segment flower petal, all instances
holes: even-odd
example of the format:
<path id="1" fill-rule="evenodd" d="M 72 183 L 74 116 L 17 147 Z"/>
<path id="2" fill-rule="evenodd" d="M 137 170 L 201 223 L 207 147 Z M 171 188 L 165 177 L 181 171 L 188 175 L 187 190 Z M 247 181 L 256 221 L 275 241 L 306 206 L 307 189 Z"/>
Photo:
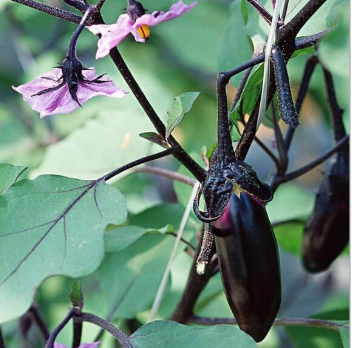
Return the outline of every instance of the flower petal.
<path id="1" fill-rule="evenodd" d="M 102 58 L 109 54 L 110 50 L 114 47 L 120 42 L 130 33 L 133 28 L 134 23 L 127 14 L 121 14 L 118 18 L 116 23 L 111 25 L 97 25 L 87 26 L 86 28 L 94 34 L 101 34 L 101 37 L 98 41 L 98 49 L 96 55 L 96 59 Z"/>
<path id="2" fill-rule="evenodd" d="M 55 68 L 53 71 L 45 73 L 25 84 L 17 87 L 11 87 L 15 90 L 23 95 L 23 99 L 28 102 L 32 109 L 40 113 L 40 117 L 42 118 L 49 115 L 58 114 L 64 114 L 69 113 L 80 107 L 71 97 L 67 85 L 67 83 L 57 90 L 39 95 L 33 95 L 46 89 L 57 86 L 62 73 L 61 69 Z M 79 102 L 82 104 L 89 99 L 95 96 L 101 95 L 111 97 L 123 98 L 127 93 L 119 87 L 115 86 L 112 81 L 106 78 L 107 82 L 103 83 L 89 83 L 79 82 L 77 94 Z M 88 70 L 83 70 L 83 74 L 87 80 L 94 80 L 97 76 L 93 67 Z"/>
<path id="3" fill-rule="evenodd" d="M 155 11 L 151 14 L 146 14 L 138 18 L 134 24 L 134 30 L 144 24 L 150 26 L 155 26 L 161 22 L 170 20 L 179 16 L 188 11 L 196 5 L 196 1 L 190 5 L 183 4 L 183 1 L 179 0 L 178 2 L 172 5 L 170 9 L 166 12 L 160 11 Z"/>

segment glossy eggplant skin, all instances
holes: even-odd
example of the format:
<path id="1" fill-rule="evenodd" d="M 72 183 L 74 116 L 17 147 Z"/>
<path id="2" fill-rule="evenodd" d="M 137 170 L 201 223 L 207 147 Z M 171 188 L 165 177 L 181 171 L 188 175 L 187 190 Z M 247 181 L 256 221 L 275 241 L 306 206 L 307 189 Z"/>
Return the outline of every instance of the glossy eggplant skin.
<path id="1" fill-rule="evenodd" d="M 264 207 L 258 200 L 247 194 L 241 193 L 240 198 L 233 194 L 222 216 L 214 224 L 214 230 L 217 252 L 224 290 L 229 305 L 240 328 L 258 342 L 264 339 L 272 325 L 279 309 L 281 301 L 281 285 L 278 249 L 273 230 Z"/>
<path id="2" fill-rule="evenodd" d="M 331 264 L 340 254 L 348 243 L 350 230 L 349 219 L 349 154 L 345 152 L 338 154 L 336 160 L 328 173 L 326 173 L 322 181 L 317 195 L 313 212 L 305 225 L 302 241 L 302 258 L 303 264 L 306 270 L 311 273 L 316 273 L 326 270 Z"/>

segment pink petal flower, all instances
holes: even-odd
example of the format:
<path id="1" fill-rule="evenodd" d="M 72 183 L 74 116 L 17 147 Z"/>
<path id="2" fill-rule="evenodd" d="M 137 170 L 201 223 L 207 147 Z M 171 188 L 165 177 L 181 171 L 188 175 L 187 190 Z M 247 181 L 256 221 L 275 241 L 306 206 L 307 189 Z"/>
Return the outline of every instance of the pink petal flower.
<path id="1" fill-rule="evenodd" d="M 117 23 L 110 25 L 95 25 L 89 26 L 86 28 L 96 35 L 101 33 L 101 37 L 98 42 L 98 49 L 96 55 L 96 60 L 109 54 L 109 51 L 125 38 L 130 32 L 134 35 L 135 40 L 138 42 L 144 42 L 146 41 L 137 34 L 137 29 L 143 25 L 154 26 L 160 23 L 177 17 L 188 11 L 196 5 L 196 1 L 190 5 L 185 4 L 180 0 L 177 3 L 173 4 L 167 12 L 160 11 L 156 11 L 151 14 L 145 14 L 137 19 L 135 22 L 126 14 L 120 15 L 118 18 Z"/>
<path id="2" fill-rule="evenodd" d="M 93 342 L 91 343 L 86 343 L 82 344 L 77 348 L 94 348 L 98 346 L 101 342 Z M 53 348 L 68 348 L 68 347 L 63 345 L 56 342 L 55 343 Z"/>
<path id="3" fill-rule="evenodd" d="M 54 91 L 45 93 L 40 95 L 33 95 L 46 89 L 57 86 L 61 82 L 62 70 L 56 67 L 54 70 L 43 74 L 35 78 L 31 81 L 17 87 L 12 86 L 12 88 L 23 95 L 23 99 L 28 102 L 32 109 L 40 113 L 40 117 L 42 118 L 49 115 L 58 114 L 64 114 L 69 113 L 79 108 L 79 105 L 74 101 L 70 95 L 68 87 L 66 83 L 60 88 Z M 95 96 L 106 96 L 111 97 L 122 98 L 128 93 L 119 87 L 115 86 L 113 82 L 106 77 L 102 77 L 103 81 L 108 81 L 103 83 L 87 83 L 79 81 L 77 95 L 80 105 Z M 85 78 L 91 81 L 97 78 L 94 68 L 90 68 L 89 70 L 83 70 L 82 72 Z"/>

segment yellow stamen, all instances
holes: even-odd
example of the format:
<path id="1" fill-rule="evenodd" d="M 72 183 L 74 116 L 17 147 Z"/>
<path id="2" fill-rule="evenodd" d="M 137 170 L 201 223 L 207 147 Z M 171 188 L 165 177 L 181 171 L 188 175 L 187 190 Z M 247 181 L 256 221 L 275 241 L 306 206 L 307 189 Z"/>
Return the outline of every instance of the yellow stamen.
<path id="1" fill-rule="evenodd" d="M 147 25 L 143 25 L 139 27 L 138 26 L 137 31 L 138 35 L 143 39 L 146 40 L 148 39 L 150 35 L 150 31 L 148 26 Z"/>

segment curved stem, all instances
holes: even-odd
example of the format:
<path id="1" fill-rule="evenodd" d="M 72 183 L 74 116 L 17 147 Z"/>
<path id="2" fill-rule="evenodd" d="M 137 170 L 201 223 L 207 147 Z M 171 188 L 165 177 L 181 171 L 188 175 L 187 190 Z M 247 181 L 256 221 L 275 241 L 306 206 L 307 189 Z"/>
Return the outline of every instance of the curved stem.
<path id="1" fill-rule="evenodd" d="M 63 329 L 73 316 L 74 314 L 74 309 L 70 309 L 68 313 L 61 323 L 58 325 L 50 335 L 47 342 L 45 346 L 45 348 L 53 348 L 55 340 L 58 335 L 62 329 Z"/>
<path id="2" fill-rule="evenodd" d="M 240 99 L 245 86 L 250 75 L 252 71 L 253 67 L 249 67 L 244 73 L 238 85 L 237 90 L 231 105 L 230 107 L 230 111 L 228 112 L 232 113 L 236 107 L 237 104 Z"/>
<path id="3" fill-rule="evenodd" d="M 81 17 L 74 14 L 70 12 L 60 9 L 56 7 L 44 4 L 34 0 L 11 0 L 11 1 L 30 7 L 53 16 L 74 23 L 79 24 L 81 20 Z"/>
<path id="4" fill-rule="evenodd" d="M 349 140 L 349 135 L 347 135 L 339 141 L 338 141 L 334 147 L 318 158 L 310 163 L 304 166 L 299 169 L 292 172 L 283 176 L 277 177 L 275 180 L 275 184 L 278 185 L 281 183 L 286 183 L 284 182 L 290 181 L 306 173 L 314 168 L 323 162 L 338 151 L 342 146 L 346 145 Z"/>
<path id="5" fill-rule="evenodd" d="M 75 8 L 80 11 L 80 12 L 85 13 L 86 9 L 87 9 L 88 5 L 84 3 L 79 0 L 62 0 L 64 3 L 70 6 Z"/>
<path id="6" fill-rule="evenodd" d="M 68 47 L 67 56 L 72 59 L 76 56 L 76 45 L 78 38 L 85 27 L 87 21 L 88 21 L 92 14 L 94 9 L 93 7 L 88 7 L 85 13 L 81 19 L 79 26 L 77 27 L 72 36 Z"/>
<path id="7" fill-rule="evenodd" d="M 81 313 L 81 317 L 82 321 L 87 322 L 89 322 L 96 325 L 100 327 L 109 333 L 121 344 L 123 348 L 134 348 L 130 341 L 129 337 L 109 322 L 99 317 L 89 313 Z"/>

